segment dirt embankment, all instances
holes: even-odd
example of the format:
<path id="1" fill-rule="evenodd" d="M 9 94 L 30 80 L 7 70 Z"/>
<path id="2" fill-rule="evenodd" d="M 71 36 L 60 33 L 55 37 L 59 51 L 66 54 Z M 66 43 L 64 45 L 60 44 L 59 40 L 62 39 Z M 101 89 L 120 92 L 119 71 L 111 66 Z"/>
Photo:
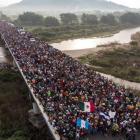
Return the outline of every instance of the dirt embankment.
<path id="1" fill-rule="evenodd" d="M 74 58 L 76 58 L 90 54 L 96 53 L 100 51 L 101 51 L 105 50 L 103 51 L 111 50 L 119 48 L 129 49 L 129 46 L 131 45 L 127 44 L 122 44 L 118 45 L 115 45 L 107 47 L 99 47 L 86 49 L 78 50 L 72 50 L 64 51 L 62 52 Z"/>

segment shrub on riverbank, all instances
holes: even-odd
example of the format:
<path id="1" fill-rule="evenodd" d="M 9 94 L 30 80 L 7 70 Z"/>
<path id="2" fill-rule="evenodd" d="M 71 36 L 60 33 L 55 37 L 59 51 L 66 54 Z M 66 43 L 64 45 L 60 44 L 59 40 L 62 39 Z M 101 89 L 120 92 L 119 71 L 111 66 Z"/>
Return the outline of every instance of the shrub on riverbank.
<path id="1" fill-rule="evenodd" d="M 131 40 L 130 45 L 138 45 L 138 42 L 136 41 L 132 41 Z"/>

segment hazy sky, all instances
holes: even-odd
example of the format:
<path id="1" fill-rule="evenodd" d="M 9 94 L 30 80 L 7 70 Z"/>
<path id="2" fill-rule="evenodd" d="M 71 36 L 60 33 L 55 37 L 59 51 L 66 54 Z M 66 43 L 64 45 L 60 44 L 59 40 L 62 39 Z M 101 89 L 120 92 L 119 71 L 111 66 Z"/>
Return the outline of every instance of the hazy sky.
<path id="1" fill-rule="evenodd" d="M 120 4 L 125 5 L 129 7 L 136 8 L 140 8 L 140 0 L 107 0 L 110 1 Z M 0 5 L 8 5 L 18 2 L 22 1 L 20 0 L 0 0 Z"/>
<path id="2" fill-rule="evenodd" d="M 140 0 L 107 0 L 109 1 L 123 5 L 133 8 L 140 8 Z"/>
<path id="3" fill-rule="evenodd" d="M 0 5 L 8 5 L 22 1 L 23 0 L 0 0 Z"/>

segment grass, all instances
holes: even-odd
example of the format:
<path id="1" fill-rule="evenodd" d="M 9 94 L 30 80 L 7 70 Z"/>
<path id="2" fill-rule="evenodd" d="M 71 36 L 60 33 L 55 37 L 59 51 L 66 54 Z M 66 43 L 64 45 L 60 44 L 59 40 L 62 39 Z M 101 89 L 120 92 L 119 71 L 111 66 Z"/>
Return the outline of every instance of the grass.
<path id="1" fill-rule="evenodd" d="M 71 25 L 65 25 L 57 27 L 53 27 L 35 26 L 25 26 L 24 28 L 28 31 L 32 33 L 40 39 L 46 41 L 50 43 L 54 43 L 59 42 L 70 39 L 84 38 L 95 37 L 110 35 L 118 32 L 123 29 L 132 28 L 135 26 L 125 24 L 121 24 L 116 26 L 105 25 L 105 24 L 92 25 L 78 24 L 80 25 L 75 25 L 69 26 Z"/>
<path id="2" fill-rule="evenodd" d="M 78 60 L 83 63 L 85 64 L 87 63 L 92 66 L 100 66 L 100 68 L 94 67 L 92 67 L 93 70 L 108 74 L 120 78 L 131 81 L 132 82 L 136 82 L 140 83 L 140 50 L 140 46 L 131 46 L 130 48 L 126 50 L 127 49 L 120 48 L 109 51 L 101 51 L 96 54 L 92 54 L 81 57 Z"/>

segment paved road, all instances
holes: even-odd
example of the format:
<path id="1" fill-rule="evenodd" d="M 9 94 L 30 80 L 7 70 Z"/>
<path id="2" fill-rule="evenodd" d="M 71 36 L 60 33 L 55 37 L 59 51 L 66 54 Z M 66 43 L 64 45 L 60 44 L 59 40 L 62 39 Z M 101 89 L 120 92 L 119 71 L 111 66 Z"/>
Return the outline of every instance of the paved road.
<path id="1" fill-rule="evenodd" d="M 118 140 L 116 139 L 120 136 L 116 135 L 115 137 L 112 137 L 111 132 L 110 135 L 108 137 L 104 137 L 103 134 L 99 133 L 96 134 L 98 135 L 90 135 L 86 138 L 82 138 L 82 140 Z M 140 140 L 140 128 L 136 129 L 138 130 L 137 133 L 136 140 Z M 125 140 L 125 133 L 121 135 L 122 139 L 123 140 Z"/>

